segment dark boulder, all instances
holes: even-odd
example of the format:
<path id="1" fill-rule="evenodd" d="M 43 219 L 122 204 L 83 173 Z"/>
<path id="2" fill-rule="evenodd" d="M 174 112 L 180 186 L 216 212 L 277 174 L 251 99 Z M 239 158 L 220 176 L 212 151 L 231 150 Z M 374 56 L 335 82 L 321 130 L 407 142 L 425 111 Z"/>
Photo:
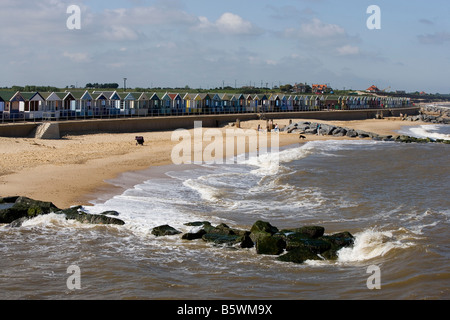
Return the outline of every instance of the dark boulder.
<path id="1" fill-rule="evenodd" d="M 204 234 L 202 237 L 203 240 L 207 242 L 211 242 L 217 245 L 225 245 L 232 246 L 240 242 L 240 236 L 234 235 L 225 234 L 213 233 L 207 233 L 209 234 Z"/>
<path id="2" fill-rule="evenodd" d="M 189 232 L 182 235 L 182 239 L 185 240 L 192 240 L 201 239 L 206 233 L 207 232 L 203 229 L 200 229 L 194 232 Z"/>
<path id="3" fill-rule="evenodd" d="M 290 251 L 285 254 L 278 257 L 277 259 L 280 261 L 286 262 L 290 262 L 300 264 L 306 261 L 307 260 L 323 260 L 316 254 L 315 254 L 306 248 L 304 247 L 299 247 Z"/>
<path id="4" fill-rule="evenodd" d="M 338 127 L 332 132 L 333 136 L 340 137 L 346 136 L 347 132 L 346 128 Z"/>
<path id="5" fill-rule="evenodd" d="M 260 221 L 255 222 L 252 227 L 250 231 L 250 238 L 254 241 L 252 242 L 256 243 L 258 239 L 263 238 L 270 236 L 271 236 L 279 231 L 278 228 L 277 228 L 273 226 L 268 222 L 263 221 L 259 220 Z"/>
<path id="6" fill-rule="evenodd" d="M 256 250 L 257 254 L 272 255 L 280 255 L 284 250 L 286 246 L 286 244 L 284 240 L 279 237 L 270 236 L 266 236 L 264 237 L 258 238 L 256 242 Z"/>
<path id="7" fill-rule="evenodd" d="M 331 248 L 321 253 L 324 258 L 328 260 L 336 260 L 338 257 L 338 251 L 343 248 L 353 246 L 355 238 L 351 233 L 347 232 L 343 232 L 335 234 L 321 237 L 320 239 L 329 243 Z"/>
<path id="8" fill-rule="evenodd" d="M 110 210 L 111 211 L 106 211 L 99 214 L 103 215 L 116 216 L 117 216 L 121 215 L 116 211 Z"/>
<path id="9" fill-rule="evenodd" d="M 317 238 L 322 237 L 325 231 L 324 227 L 318 226 L 305 226 L 297 229 L 294 229 L 295 232 L 298 233 L 306 235 L 311 238 Z"/>
<path id="10" fill-rule="evenodd" d="M 23 218 L 31 219 L 40 215 L 48 214 L 59 210 L 53 203 L 35 200 L 25 197 L 11 197 L 7 198 L 2 198 L 3 204 L 7 204 L 12 205 L 5 209 L 0 209 L 0 223 L 11 223 L 16 220 Z"/>
<path id="11" fill-rule="evenodd" d="M 349 138 L 354 138 L 358 137 L 358 132 L 357 134 L 356 130 L 351 129 L 347 131 L 346 136 L 351 137 Z"/>
<path id="12" fill-rule="evenodd" d="M 152 229 L 152 234 L 156 236 L 156 237 L 165 236 L 169 236 L 181 234 L 181 232 L 168 225 L 161 225 L 163 226 L 159 226 Z"/>
<path id="13" fill-rule="evenodd" d="M 83 212 L 81 206 L 71 208 L 58 211 L 57 214 L 63 214 L 67 220 L 73 220 L 77 221 L 81 223 L 92 224 L 117 225 L 123 225 L 126 223 L 119 219 L 102 215 L 98 215 L 90 214 Z"/>

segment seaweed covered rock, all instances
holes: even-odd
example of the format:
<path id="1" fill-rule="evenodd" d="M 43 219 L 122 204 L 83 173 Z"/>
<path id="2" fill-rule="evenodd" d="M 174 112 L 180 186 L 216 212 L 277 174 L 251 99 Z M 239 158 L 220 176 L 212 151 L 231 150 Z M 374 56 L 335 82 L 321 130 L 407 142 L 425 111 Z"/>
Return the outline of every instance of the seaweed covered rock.
<path id="1" fill-rule="evenodd" d="M 65 215 L 66 220 L 73 220 L 77 221 L 81 223 L 94 224 L 117 225 L 123 225 L 126 223 L 119 219 L 113 217 L 109 217 L 104 214 L 97 215 L 93 214 L 89 214 L 82 211 L 82 206 L 73 207 L 68 209 L 61 210 L 55 213 Z"/>
<path id="2" fill-rule="evenodd" d="M 317 238 L 313 238 L 301 233 L 293 233 L 285 235 L 286 239 L 286 247 L 287 253 L 279 257 L 279 261 L 298 263 L 302 263 L 307 260 L 335 260 L 338 256 L 338 251 L 345 247 L 353 246 L 354 238 L 349 232 L 342 232 L 331 235 L 323 235 Z"/>
<path id="3" fill-rule="evenodd" d="M 11 223 L 16 220 L 23 218 L 30 219 L 36 217 L 40 215 L 48 214 L 60 210 L 53 203 L 35 200 L 25 197 L 9 197 L 7 198 L 1 198 L 0 202 L 5 208 L 0 210 L 0 223 Z"/>
<path id="4" fill-rule="evenodd" d="M 242 248 L 252 248 L 254 244 L 250 237 L 250 233 L 249 231 L 232 228 L 225 224 L 220 224 L 214 227 L 209 221 L 200 221 L 187 223 L 185 225 L 194 227 L 189 232 L 182 235 L 182 240 L 190 240 L 203 239 L 204 241 L 212 243 L 216 245 L 234 246 L 238 246 Z"/>
<path id="5" fill-rule="evenodd" d="M 261 237 L 257 239 L 256 244 L 256 250 L 257 254 L 274 255 L 280 255 L 284 250 L 286 246 L 286 244 L 284 240 L 279 237 L 269 236 L 264 236 L 266 237 Z"/>
<path id="6" fill-rule="evenodd" d="M 285 254 L 278 257 L 277 260 L 284 262 L 290 262 L 300 264 L 306 261 L 307 260 L 321 260 L 321 258 L 316 254 L 304 247 L 299 247 L 295 249 L 290 251 Z"/>
<path id="7" fill-rule="evenodd" d="M 258 239 L 267 237 L 273 235 L 279 231 L 278 228 L 277 228 L 273 226 L 268 222 L 263 221 L 259 220 L 259 221 L 255 222 L 252 227 L 250 231 L 250 238 L 256 243 Z"/>
<path id="8" fill-rule="evenodd" d="M 181 232 L 172 227 L 168 225 L 161 225 L 163 226 L 159 226 L 152 229 L 152 234 L 156 236 L 156 237 L 167 236 L 171 236 L 181 234 Z"/>

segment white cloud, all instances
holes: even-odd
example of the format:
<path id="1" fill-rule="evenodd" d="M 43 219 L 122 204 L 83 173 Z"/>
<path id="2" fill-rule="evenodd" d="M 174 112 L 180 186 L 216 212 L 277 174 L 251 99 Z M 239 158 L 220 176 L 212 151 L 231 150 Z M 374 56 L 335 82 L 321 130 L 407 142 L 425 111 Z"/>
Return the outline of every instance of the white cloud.
<path id="1" fill-rule="evenodd" d="M 230 34 L 253 34 L 256 30 L 250 21 L 246 21 L 241 17 L 235 14 L 227 12 L 225 13 L 217 20 L 216 25 L 220 32 Z"/>
<path id="2" fill-rule="evenodd" d="M 328 24 L 324 23 L 315 17 L 311 22 L 302 24 L 300 30 L 298 31 L 300 37 L 311 37 L 326 38 L 345 35 L 345 30 L 341 27 L 335 24 Z"/>
<path id="3" fill-rule="evenodd" d="M 63 56 L 70 59 L 71 61 L 76 62 L 86 62 L 90 61 L 89 55 L 85 53 L 67 52 L 66 50 L 63 54 Z"/>
<path id="4" fill-rule="evenodd" d="M 347 45 L 337 48 L 337 51 L 339 55 L 345 56 L 352 55 L 356 55 L 360 54 L 360 48 L 356 46 L 348 45 Z"/>
<path id="5" fill-rule="evenodd" d="M 129 27 L 118 25 L 111 25 L 108 29 L 104 30 L 102 34 L 106 39 L 114 41 L 133 40 L 137 40 L 139 37 L 138 33 L 134 30 Z"/>
<path id="6" fill-rule="evenodd" d="M 245 20 L 241 16 L 228 12 L 223 14 L 214 22 L 209 21 L 208 18 L 202 16 L 198 17 L 198 24 L 191 28 L 196 31 L 217 32 L 224 34 L 233 35 L 246 35 L 257 34 L 261 32 L 259 29 L 250 22 Z"/>

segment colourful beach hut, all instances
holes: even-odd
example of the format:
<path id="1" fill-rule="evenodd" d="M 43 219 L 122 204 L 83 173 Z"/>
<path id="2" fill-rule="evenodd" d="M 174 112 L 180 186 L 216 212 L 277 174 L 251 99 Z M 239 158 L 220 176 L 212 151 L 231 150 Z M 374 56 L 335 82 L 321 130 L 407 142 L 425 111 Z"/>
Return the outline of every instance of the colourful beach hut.
<path id="1" fill-rule="evenodd" d="M 44 92 L 46 93 L 41 93 L 45 100 L 45 106 L 43 114 L 43 118 L 45 119 L 54 118 L 59 119 L 60 117 L 61 112 L 62 108 L 62 102 L 61 97 L 54 92 Z"/>
<path id="2" fill-rule="evenodd" d="M 17 119 L 25 117 L 23 111 L 20 111 L 22 105 L 23 107 L 25 100 L 22 96 L 20 92 L 14 92 L 10 91 L 12 92 L 1 92 L 1 99 L 3 102 L 3 112 L 2 116 L 6 119 Z"/>
<path id="3" fill-rule="evenodd" d="M 212 95 L 211 100 L 211 111 L 214 113 L 222 113 L 223 111 L 222 100 L 219 94 L 210 94 Z"/>
<path id="4" fill-rule="evenodd" d="M 84 117 L 88 115 L 89 111 L 93 112 L 92 111 L 93 103 L 93 98 L 91 94 L 87 90 L 83 92 L 80 91 L 71 93 L 73 94 L 73 95 L 76 99 L 76 103 L 75 110 L 76 116 Z"/>
<path id="5" fill-rule="evenodd" d="M 170 93 L 172 94 L 168 94 L 171 100 L 172 115 L 173 114 L 184 114 L 184 105 L 183 100 L 179 94 L 177 93 Z"/>
<path id="6" fill-rule="evenodd" d="M 25 119 L 42 119 L 43 117 L 43 112 L 45 105 L 46 102 L 43 96 L 38 92 L 27 92 L 25 93 L 21 93 L 25 101 L 24 100 L 24 105 Z"/>
<path id="7" fill-rule="evenodd" d="M 193 94 L 186 93 L 183 97 L 184 104 L 185 110 L 186 113 L 189 114 L 193 113 L 193 110 L 195 105 L 194 101 L 195 95 Z"/>
<path id="8" fill-rule="evenodd" d="M 254 98 L 251 94 L 248 94 L 246 97 L 246 111 L 249 112 L 255 112 L 256 110 L 256 108 Z"/>
<path id="9" fill-rule="evenodd" d="M 211 106 L 212 100 L 211 102 L 211 97 L 209 94 L 205 93 L 202 93 L 198 95 L 201 100 L 202 109 L 203 113 L 211 113 Z"/>
<path id="10" fill-rule="evenodd" d="M 159 115 L 161 111 L 162 107 L 162 102 L 157 93 L 153 93 L 150 98 L 149 101 L 149 111 L 152 116 L 155 115 Z"/>

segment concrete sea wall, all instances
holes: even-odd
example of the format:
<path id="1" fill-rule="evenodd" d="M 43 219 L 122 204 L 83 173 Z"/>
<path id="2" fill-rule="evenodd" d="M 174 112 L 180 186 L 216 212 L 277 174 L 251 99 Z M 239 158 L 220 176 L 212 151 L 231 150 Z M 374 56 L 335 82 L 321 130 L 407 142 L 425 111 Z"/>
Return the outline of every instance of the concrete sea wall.
<path id="1" fill-rule="evenodd" d="M 348 120 L 355 120 L 372 119 L 381 114 L 386 117 L 389 116 L 398 116 L 401 114 L 413 115 L 418 114 L 420 107 L 408 107 L 410 108 L 386 109 L 344 110 L 334 111 L 292 112 L 288 112 L 257 114 L 253 113 L 247 114 L 209 115 L 155 117 L 108 119 L 78 120 L 58 121 L 60 136 L 71 135 L 78 135 L 94 133 L 128 133 L 152 131 L 158 131 L 175 130 L 181 128 L 189 129 L 194 127 L 194 121 L 202 121 L 202 127 L 217 127 L 238 120 L 243 121 L 265 119 L 305 119 L 328 120 L 328 121 L 337 120 L 343 121 Z M 43 123 L 26 123 L 4 124 L 0 124 L 0 137 L 34 137 L 38 126 Z"/>

